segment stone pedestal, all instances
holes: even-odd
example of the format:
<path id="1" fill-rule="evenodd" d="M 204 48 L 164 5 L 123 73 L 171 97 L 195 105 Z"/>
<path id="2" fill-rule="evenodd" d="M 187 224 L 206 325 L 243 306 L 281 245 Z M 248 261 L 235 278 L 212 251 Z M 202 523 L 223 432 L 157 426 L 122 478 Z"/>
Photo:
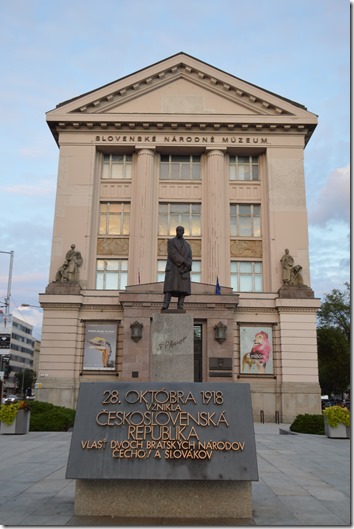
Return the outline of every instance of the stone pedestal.
<path id="1" fill-rule="evenodd" d="M 152 330 L 152 345 L 151 382 L 194 382 L 194 345 L 193 316 L 182 312 L 180 313 L 166 311 L 160 314 L 153 315 Z"/>
<path id="2" fill-rule="evenodd" d="M 144 480 L 76 480 L 75 514 L 81 516 L 90 516 L 109 517 L 110 525 L 114 523 L 114 518 L 118 518 L 121 525 L 126 520 L 130 525 L 132 521 L 139 525 L 173 525 L 187 525 L 191 523 L 201 525 L 253 525 L 252 518 L 252 485 L 250 481 L 179 481 L 153 480 L 148 482 Z"/>

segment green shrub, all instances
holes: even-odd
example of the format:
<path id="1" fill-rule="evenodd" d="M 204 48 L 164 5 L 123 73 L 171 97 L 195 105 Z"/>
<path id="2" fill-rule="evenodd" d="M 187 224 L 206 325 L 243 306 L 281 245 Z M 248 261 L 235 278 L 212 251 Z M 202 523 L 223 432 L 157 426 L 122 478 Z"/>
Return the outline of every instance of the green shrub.
<path id="1" fill-rule="evenodd" d="M 73 426 L 75 417 L 75 410 L 63 407 L 55 406 L 52 404 L 46 402 L 32 401 L 31 404 L 30 431 L 66 431 Z"/>
<path id="2" fill-rule="evenodd" d="M 347 408 L 339 406 L 333 406 L 326 408 L 323 412 L 326 418 L 328 425 L 335 428 L 341 423 L 348 427 L 350 426 L 350 412 Z"/>
<path id="3" fill-rule="evenodd" d="M 325 435 L 324 426 L 324 419 L 322 413 L 321 415 L 313 414 L 315 415 L 306 414 L 298 415 L 290 426 L 290 430 L 294 432 L 301 433 L 321 435 Z"/>

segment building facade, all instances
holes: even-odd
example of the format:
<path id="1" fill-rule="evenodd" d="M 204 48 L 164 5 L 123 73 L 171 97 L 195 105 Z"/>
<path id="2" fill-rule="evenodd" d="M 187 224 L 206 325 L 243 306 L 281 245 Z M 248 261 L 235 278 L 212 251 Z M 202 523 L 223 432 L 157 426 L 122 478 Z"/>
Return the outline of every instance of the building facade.
<path id="1" fill-rule="evenodd" d="M 18 388 L 17 376 L 25 371 L 34 369 L 34 359 L 35 355 L 36 341 L 32 334 L 33 330 L 33 326 L 11 314 L 6 314 L 0 313 L 0 335 L 3 346 L 0 351 L 2 358 L 2 367 L 4 375 L 2 391 L 3 397 L 12 394 L 18 394 L 22 397 L 27 388 L 23 387 Z"/>
<path id="2" fill-rule="evenodd" d="M 320 408 L 316 338 L 316 312 L 320 305 L 310 287 L 307 218 L 304 173 L 304 150 L 317 124 L 317 117 L 301 105 L 241 80 L 184 53 L 180 53 L 91 92 L 60 104 L 47 114 L 47 122 L 60 150 L 54 227 L 49 285 L 39 298 L 44 311 L 37 398 L 75 408 L 80 381 L 150 381 L 151 324 L 152 316 L 161 310 L 168 239 L 174 236 L 177 225 L 183 225 L 193 253 L 192 294 L 186 298 L 185 309 L 194 317 L 195 381 L 250 384 L 254 419 L 290 421 L 299 413 L 318 413 Z"/>

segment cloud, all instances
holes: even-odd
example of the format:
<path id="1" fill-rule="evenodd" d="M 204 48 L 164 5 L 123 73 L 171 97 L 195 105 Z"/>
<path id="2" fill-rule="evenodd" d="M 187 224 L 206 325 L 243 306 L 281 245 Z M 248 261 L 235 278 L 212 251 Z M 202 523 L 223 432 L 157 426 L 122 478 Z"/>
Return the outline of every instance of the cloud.
<path id="1" fill-rule="evenodd" d="M 345 282 L 350 280 L 350 236 L 348 224 L 342 221 L 332 221 L 324 226 L 314 224 L 309 227 L 309 246 L 311 277 L 311 286 L 315 292 L 316 297 L 323 297 L 325 293 L 329 292 L 335 288 L 342 288 Z"/>
<path id="2" fill-rule="evenodd" d="M 321 225 L 327 225 L 331 220 L 343 221 L 349 224 L 350 212 L 350 169 L 349 164 L 345 167 L 339 168 L 330 173 L 325 183 L 316 196 L 314 196 L 312 202 L 316 204 L 309 207 L 309 220 L 310 224 Z"/>
<path id="3" fill-rule="evenodd" d="M 17 195 L 28 196 L 40 196 L 53 195 L 56 189 L 55 182 L 51 179 L 42 179 L 34 185 L 30 184 L 21 184 L 21 183 L 10 186 L 0 186 L 0 194 L 8 193 Z"/>

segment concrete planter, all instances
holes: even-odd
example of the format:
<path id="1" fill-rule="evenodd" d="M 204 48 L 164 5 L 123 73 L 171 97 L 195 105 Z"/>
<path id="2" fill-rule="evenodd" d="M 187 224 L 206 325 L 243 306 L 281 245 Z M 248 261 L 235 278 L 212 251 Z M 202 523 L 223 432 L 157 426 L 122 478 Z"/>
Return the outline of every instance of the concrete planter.
<path id="1" fill-rule="evenodd" d="M 325 434 L 330 438 L 350 438 L 350 428 L 346 427 L 344 424 L 340 423 L 335 427 L 333 427 L 329 426 L 326 420 L 326 418 L 324 422 L 325 430 Z"/>
<path id="2" fill-rule="evenodd" d="M 26 434 L 29 432 L 30 420 L 30 411 L 20 410 L 17 413 L 15 420 L 12 424 L 8 425 L 0 421 L 0 434 Z"/>

